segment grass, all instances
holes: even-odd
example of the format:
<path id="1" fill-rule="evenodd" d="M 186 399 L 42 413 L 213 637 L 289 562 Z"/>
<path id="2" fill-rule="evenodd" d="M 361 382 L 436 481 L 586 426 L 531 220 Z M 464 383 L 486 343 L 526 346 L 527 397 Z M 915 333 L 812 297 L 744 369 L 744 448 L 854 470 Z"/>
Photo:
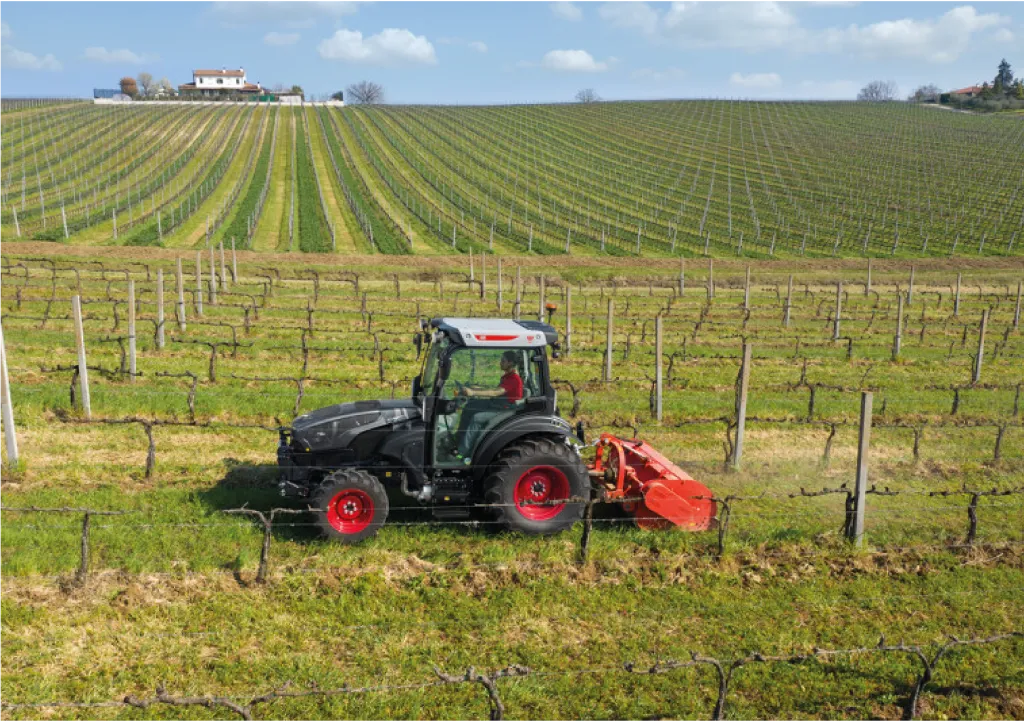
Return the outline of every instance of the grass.
<path id="1" fill-rule="evenodd" d="M 321 278 L 311 344 L 335 350 L 310 352 L 307 385 L 299 412 L 346 400 L 403 395 L 418 366 L 410 343 L 414 314 L 496 315 L 493 259 L 488 259 L 487 299 L 466 292 L 464 271 L 445 259 L 239 252 L 240 278 L 201 321 L 234 324 L 243 347 L 217 357 L 217 381 L 208 380 L 209 350 L 183 340 L 226 340 L 230 329 L 200 324 L 189 304 L 187 332 L 172 330 L 162 352 L 152 342 L 153 290 L 142 263 L 163 268 L 171 300 L 174 249 L 88 249 L 8 242 L 3 277 L 4 330 L 23 465 L 0 488 L 4 507 L 64 506 L 136 512 L 92 521 L 90 579 L 84 588 L 66 587 L 79 562 L 80 516 L 4 513 L 1 533 L 4 702 L 107 701 L 164 687 L 172 694 L 257 693 L 291 680 L 297 688 L 433 682 L 433 665 L 450 674 L 524 664 L 537 674 L 498 683 L 510 718 L 707 718 L 714 703 L 715 681 L 706 667 L 650 676 L 628 675 L 621 664 L 688 659 L 691 650 L 728 659 L 756 650 L 774 654 L 898 641 L 921 643 L 1011 631 L 1023 615 L 1024 562 L 1020 548 L 1021 496 L 986 497 L 978 504 L 978 546 L 965 549 L 968 495 L 869 497 L 866 547 L 853 549 L 841 537 L 844 496 L 747 499 L 734 502 L 724 557 L 717 559 L 717 534 L 640 531 L 615 508 L 598 509 L 588 564 L 575 564 L 582 527 L 548 538 L 530 538 L 467 525 L 437 525 L 424 511 L 398 510 L 376 539 L 348 548 L 317 539 L 304 516 L 273 529 L 268 584 L 253 584 L 263 534 L 252 522 L 219 512 L 245 503 L 261 511 L 280 504 L 274 484 L 275 432 L 225 427 L 223 423 L 287 424 L 297 403 L 295 383 L 237 379 L 301 375 L 300 333 L 316 270 Z M 516 265 L 524 277 L 523 315 L 539 306 L 535 274 L 545 273 L 556 326 L 564 328 L 564 286 L 573 287 L 573 351 L 552 363 L 553 375 L 581 388 L 579 415 L 570 416 L 570 388 L 559 385 L 560 410 L 589 430 L 641 435 L 720 496 L 782 495 L 852 483 L 860 388 L 875 389 L 870 482 L 896 490 L 935 491 L 1018 487 L 1024 471 L 1024 436 L 1014 406 L 1023 348 L 1011 320 L 1019 268 L 1010 260 L 918 261 L 901 361 L 889 361 L 896 291 L 910 272 L 900 261 L 875 262 L 872 296 L 864 296 L 862 263 L 754 262 L 750 318 L 742 311 L 744 263 L 715 262 L 716 297 L 694 339 L 704 302 L 705 267 L 688 264 L 685 295 L 674 299 L 678 270 L 584 258 L 554 274 L 544 259 L 505 257 L 504 315 L 509 314 Z M 729 699 L 729 718 L 899 718 L 919 667 L 906 655 L 860 655 L 816 663 L 756 665 L 738 671 Z M 80 269 L 90 364 L 116 371 L 120 355 L 111 302 L 126 293 L 118 268 L 131 268 L 141 302 L 139 380 L 91 372 L 93 416 L 188 420 L 186 381 L 154 373 L 191 371 L 199 375 L 195 416 L 214 428 L 157 426 L 155 475 L 144 477 L 145 437 L 140 425 L 77 425 L 67 397 L 70 373 L 41 370 L 75 359 L 67 298 L 78 289 L 72 266 Z M 923 697 L 920 715 L 930 718 L 1022 718 L 1022 641 L 959 649 L 944 658 Z M 260 718 L 471 718 L 487 716 L 487 704 L 480 686 L 448 686 L 257 705 Z M 690 422 L 731 414 L 740 342 L 745 335 L 755 346 L 744 461 L 739 472 L 723 469 L 723 424 Z M 197 708 L 7 710 L 8 718 L 204 718 L 228 713 Z M 659 425 L 649 413 L 653 317 L 668 301 L 665 354 L 676 354 L 666 381 L 665 420 Z M 615 284 L 614 384 L 601 383 L 605 301 Z M 833 344 L 828 320 L 837 276 L 846 282 L 843 329 L 855 342 L 851 361 L 844 343 Z M 980 310 L 992 306 L 982 386 L 968 385 Z M 791 328 L 783 329 L 775 290 L 796 277 Z M 240 306 L 263 294 L 264 274 L 276 279 L 247 335 Z M 960 268 L 964 274 L 960 316 L 954 318 L 948 288 Z M 788 388 L 803 377 L 819 388 L 809 424 L 807 386 Z M 1006 425 L 1000 462 L 992 459 L 997 425 Z M 827 466 L 821 458 L 832 422 L 839 423 Z M 384 382 L 372 348 L 375 333 L 385 351 Z M 338 271 L 360 274 L 359 296 Z M 40 328 L 46 298 L 55 293 L 50 319 Z M 446 297 L 439 301 L 435 276 L 444 273 Z M 914 426 L 922 428 L 918 458 L 913 455 Z M 109 284 L 88 260 L 104 260 Z M 953 387 L 963 387 L 957 412 L 952 414 Z M 54 283 L 43 253 L 60 267 Z M 371 322 L 358 311 L 365 291 Z"/>
<path id="2" fill-rule="evenodd" d="M 532 228 L 534 254 L 561 255 L 571 232 L 571 255 L 635 258 L 638 230 L 643 258 L 700 257 L 705 248 L 718 257 L 767 258 L 1009 256 L 1019 253 L 1018 233 L 1024 201 L 1006 182 L 1023 162 L 1013 114 L 940 114 L 913 104 L 783 103 L 680 101 L 452 108 L 389 106 L 385 108 L 329 110 L 323 114 L 339 121 L 342 171 L 374 222 L 386 212 L 414 232 L 414 253 L 452 253 L 445 245 L 453 220 L 459 224 L 458 252 L 487 245 L 493 223 L 497 252 L 525 253 Z M 48 177 L 70 203 L 71 244 L 109 240 L 107 211 L 92 216 L 78 229 L 79 212 L 91 207 L 89 165 L 80 178 L 78 158 L 99 158 L 114 142 L 125 143 L 110 170 L 138 162 L 153 139 L 140 133 L 151 113 L 172 124 L 210 116 L 209 109 L 182 106 L 133 110 L 113 133 L 101 130 L 112 109 L 55 106 L 34 112 L 58 133 L 28 137 L 20 149 L 20 115 L 8 116 L 11 138 L 0 174 L 17 197 L 19 175 Z M 321 178 L 332 216 L 342 215 L 349 235 L 340 251 L 366 250 L 370 242 L 352 218 L 339 183 Z M 56 195 L 50 195 L 47 229 L 37 228 L 40 203 L 29 194 L 20 212 L 23 236 L 59 234 Z M 135 179 L 144 208 L 152 208 L 152 193 L 174 154 L 144 160 Z M 321 172 L 331 167 L 325 151 L 335 146 L 330 125 L 326 141 L 313 129 L 311 163 Z M 404 250 L 402 235 L 380 220 L 378 246 L 387 253 Z M 260 224 L 254 248 L 281 248 L 279 226 Z M 170 169 L 172 185 L 189 176 L 188 167 Z M 13 216 L 6 209 L 2 231 L 10 239 Z M 964 136 L 972 138 L 972 153 L 964 152 Z M 435 232 L 438 215 L 448 227 Z M 41 143 L 46 153 L 27 155 Z M 57 157 L 56 165 L 37 160 Z"/>

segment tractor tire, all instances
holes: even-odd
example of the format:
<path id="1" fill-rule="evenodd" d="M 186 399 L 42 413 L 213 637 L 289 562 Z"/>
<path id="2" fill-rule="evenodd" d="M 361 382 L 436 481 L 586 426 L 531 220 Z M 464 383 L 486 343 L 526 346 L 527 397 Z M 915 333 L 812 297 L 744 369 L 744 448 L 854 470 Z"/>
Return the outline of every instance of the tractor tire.
<path id="1" fill-rule="evenodd" d="M 311 504 L 318 511 L 313 513 L 318 527 L 324 536 L 348 544 L 356 543 L 375 535 L 388 516 L 389 502 L 385 488 L 374 476 L 363 470 L 339 470 L 325 478 L 312 497 Z"/>
<path id="2" fill-rule="evenodd" d="M 522 505 L 527 501 L 537 503 L 574 498 L 589 499 L 590 489 L 588 472 L 576 451 L 562 443 L 543 438 L 534 438 L 514 442 L 499 454 L 493 463 L 490 475 L 484 480 L 484 501 L 496 505 L 495 512 L 497 521 L 510 531 L 534 534 L 554 534 L 568 529 L 581 518 L 585 503 L 566 503 L 554 506 Z"/>

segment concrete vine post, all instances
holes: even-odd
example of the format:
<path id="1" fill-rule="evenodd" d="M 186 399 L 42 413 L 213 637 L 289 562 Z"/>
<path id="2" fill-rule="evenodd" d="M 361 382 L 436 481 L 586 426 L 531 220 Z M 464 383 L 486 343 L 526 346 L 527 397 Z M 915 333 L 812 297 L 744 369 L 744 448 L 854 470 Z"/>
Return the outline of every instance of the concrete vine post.
<path id="1" fill-rule="evenodd" d="M 614 301 L 610 296 L 608 300 L 607 313 L 606 340 L 604 375 L 604 382 L 610 382 L 612 374 L 613 331 Z"/>
<path id="2" fill-rule="evenodd" d="M 226 270 L 225 253 L 223 242 L 222 239 L 219 243 L 220 269 L 220 275 L 221 291 L 226 293 L 228 290 L 228 286 Z"/>
<path id="3" fill-rule="evenodd" d="M 157 348 L 161 350 L 165 347 L 165 338 L 164 329 L 165 325 L 164 304 L 164 291 L 163 268 L 157 270 L 157 281 L 156 286 L 157 308 L 156 338 Z"/>
<path id="4" fill-rule="evenodd" d="M 203 317 L 203 293 L 202 270 L 202 258 L 201 251 L 197 251 L 196 254 L 195 280 L 196 284 L 196 311 L 198 316 Z"/>
<path id="5" fill-rule="evenodd" d="M 566 357 L 570 356 L 572 343 L 572 290 L 571 286 L 566 286 L 566 296 L 565 300 L 566 308 L 565 336 L 564 353 Z"/>
<path id="6" fill-rule="evenodd" d="M 80 297 L 76 295 L 71 298 L 76 338 L 81 405 L 86 419 L 91 419 L 91 403 L 89 391 L 88 373 Z"/>
<path id="7" fill-rule="evenodd" d="M 832 339 L 834 342 L 839 340 L 840 336 L 840 326 L 842 306 L 842 282 L 838 281 L 836 287 L 836 297 L 835 314 Z"/>
<path id="8" fill-rule="evenodd" d="M 2 326 L 0 326 L 0 407 L 2 407 L 2 419 L 4 430 L 4 442 L 8 460 L 9 469 L 17 469 L 19 460 L 17 440 L 10 388 L 7 358 Z"/>
<path id="9" fill-rule="evenodd" d="M 182 263 L 182 258 L 178 256 L 176 264 L 176 284 L 177 298 L 176 313 L 178 326 L 180 332 L 186 331 L 186 316 L 184 298 L 184 285 Z"/>
<path id="10" fill-rule="evenodd" d="M 136 324 L 135 285 L 134 280 L 128 280 L 128 341 L 129 363 L 129 373 L 130 381 L 134 382 L 136 378 L 137 365 L 136 360 Z"/>
<path id="11" fill-rule="evenodd" d="M 784 311 L 784 317 L 783 321 L 784 327 L 788 328 L 790 326 L 793 288 L 793 274 L 790 274 L 788 281 L 787 296 Z"/>
<path id="12" fill-rule="evenodd" d="M 898 297 L 898 305 L 896 325 L 896 329 L 892 354 L 892 360 L 896 361 L 900 355 L 902 339 L 902 328 L 904 312 L 904 299 L 901 293 Z"/>
<path id="13" fill-rule="evenodd" d="M 739 375 L 739 383 L 736 400 L 736 436 L 732 451 L 731 468 L 738 469 L 741 464 L 745 431 L 745 425 L 752 352 L 752 345 L 745 341 L 743 345 L 741 368 Z"/>
<path id="14" fill-rule="evenodd" d="M 655 416 L 657 421 L 661 424 L 663 416 L 663 317 L 659 314 L 655 320 L 655 334 L 656 338 L 655 347 Z"/>
<path id="15" fill-rule="evenodd" d="M 863 541 L 864 523 L 866 501 L 868 461 L 872 415 L 872 395 L 870 391 L 862 392 L 854 498 L 854 509 L 851 529 L 846 532 L 850 541 L 857 545 L 861 545 Z"/>
<path id="16" fill-rule="evenodd" d="M 982 315 L 980 325 L 978 345 L 975 361 L 972 379 L 972 383 L 976 384 L 980 382 L 981 373 L 983 362 L 985 338 L 989 314 L 989 309 L 984 309 Z"/>

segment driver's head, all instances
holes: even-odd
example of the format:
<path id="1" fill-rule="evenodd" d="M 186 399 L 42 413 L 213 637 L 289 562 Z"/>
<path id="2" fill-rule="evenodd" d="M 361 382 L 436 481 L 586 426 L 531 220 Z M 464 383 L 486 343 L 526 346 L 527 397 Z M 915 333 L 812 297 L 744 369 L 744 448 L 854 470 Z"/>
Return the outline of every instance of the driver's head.
<path id="1" fill-rule="evenodd" d="M 500 362 L 501 371 L 508 372 L 517 369 L 518 354 L 512 350 L 506 350 L 502 355 Z"/>

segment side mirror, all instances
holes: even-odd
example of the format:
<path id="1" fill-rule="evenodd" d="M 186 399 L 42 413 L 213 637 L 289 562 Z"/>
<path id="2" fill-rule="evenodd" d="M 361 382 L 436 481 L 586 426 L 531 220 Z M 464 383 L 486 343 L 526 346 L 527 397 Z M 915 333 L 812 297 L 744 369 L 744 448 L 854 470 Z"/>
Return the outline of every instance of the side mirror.
<path id="1" fill-rule="evenodd" d="M 422 333 L 416 333 L 413 338 L 413 342 L 416 349 L 417 355 L 417 359 L 419 358 L 422 350 L 423 338 Z"/>
<path id="2" fill-rule="evenodd" d="M 421 376 L 418 375 L 413 378 L 412 383 L 412 397 L 415 398 L 419 396 L 422 392 Z"/>
<path id="3" fill-rule="evenodd" d="M 586 445 L 583 421 L 579 420 L 577 423 L 575 433 L 576 431 L 576 436 L 582 444 Z"/>

